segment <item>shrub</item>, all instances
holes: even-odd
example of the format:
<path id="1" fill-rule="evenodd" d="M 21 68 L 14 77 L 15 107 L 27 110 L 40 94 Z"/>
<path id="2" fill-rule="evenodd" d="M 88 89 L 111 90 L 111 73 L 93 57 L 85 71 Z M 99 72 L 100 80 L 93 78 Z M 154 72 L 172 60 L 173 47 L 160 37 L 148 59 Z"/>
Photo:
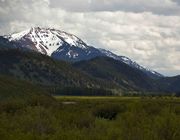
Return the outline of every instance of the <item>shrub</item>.
<path id="1" fill-rule="evenodd" d="M 124 105 L 110 104 L 105 104 L 101 105 L 94 109 L 93 112 L 94 116 L 100 118 L 111 120 L 117 119 L 116 118 L 117 114 L 121 112 L 123 112 L 127 109 L 126 108 Z"/>

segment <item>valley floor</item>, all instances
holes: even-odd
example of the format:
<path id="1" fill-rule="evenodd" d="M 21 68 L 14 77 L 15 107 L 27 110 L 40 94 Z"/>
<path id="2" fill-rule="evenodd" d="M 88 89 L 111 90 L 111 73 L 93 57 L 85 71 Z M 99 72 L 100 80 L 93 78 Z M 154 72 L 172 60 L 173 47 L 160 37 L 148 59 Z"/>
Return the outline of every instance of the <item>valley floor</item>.
<path id="1" fill-rule="evenodd" d="M 56 100 L 47 100 L 45 97 L 41 100 L 34 99 L 30 100 L 26 103 L 21 101 L 14 101 L 12 100 L 0 102 L 0 136 L 1 140 L 67 140 L 180 140 L 180 98 L 162 97 L 155 97 L 151 98 L 147 97 L 91 97 L 55 96 Z"/>

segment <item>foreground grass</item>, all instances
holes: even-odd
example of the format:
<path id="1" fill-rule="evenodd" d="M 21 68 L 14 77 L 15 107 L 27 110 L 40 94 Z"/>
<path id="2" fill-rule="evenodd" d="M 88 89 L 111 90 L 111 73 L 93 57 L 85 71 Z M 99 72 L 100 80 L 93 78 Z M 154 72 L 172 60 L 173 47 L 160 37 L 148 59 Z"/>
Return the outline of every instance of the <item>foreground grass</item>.
<path id="1" fill-rule="evenodd" d="M 0 138 L 3 140 L 180 140 L 180 98 L 145 98 L 135 97 L 137 98 L 129 97 L 72 97 L 62 96 L 60 97 L 56 97 L 56 100 L 48 100 L 45 98 L 41 100 L 38 100 L 34 98 L 28 100 L 28 102 L 20 102 L 11 100 L 2 102 L 0 106 Z"/>

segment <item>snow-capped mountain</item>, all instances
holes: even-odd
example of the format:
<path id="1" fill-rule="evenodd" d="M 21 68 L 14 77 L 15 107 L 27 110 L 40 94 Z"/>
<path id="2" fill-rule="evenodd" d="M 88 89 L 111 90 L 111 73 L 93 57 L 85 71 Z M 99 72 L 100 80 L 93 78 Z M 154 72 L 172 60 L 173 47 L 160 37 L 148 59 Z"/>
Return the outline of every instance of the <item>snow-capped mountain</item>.
<path id="1" fill-rule="evenodd" d="M 87 60 L 93 58 L 97 56 L 102 56 L 101 52 L 97 49 L 93 47 L 89 46 L 79 38 L 74 35 L 67 33 L 63 31 L 47 28 L 44 28 L 36 27 L 24 31 L 19 33 L 11 34 L 13 35 L 3 36 L 6 38 L 11 42 L 16 44 L 16 46 L 20 46 L 24 48 L 30 49 L 53 57 L 54 58 L 62 60 L 70 61 L 74 61 Z"/>
<path id="2" fill-rule="evenodd" d="M 47 28 L 48 29 L 44 28 L 34 27 L 36 28 L 32 28 L 19 33 L 16 33 L 5 37 L 7 38 L 12 42 L 17 42 L 22 43 L 22 46 L 30 49 L 35 50 L 41 53 L 49 55 L 49 56 L 61 46 L 62 46 L 65 44 L 83 49 L 85 49 L 88 47 L 82 40 L 71 34 L 58 30 Z M 28 43 L 23 43 L 26 42 Z"/>
<path id="3" fill-rule="evenodd" d="M 56 59 L 70 61 L 75 61 L 88 60 L 98 56 L 105 56 L 110 57 L 116 60 L 118 60 L 127 64 L 132 67 L 136 68 L 144 72 L 153 77 L 162 77 L 162 75 L 154 71 L 152 71 L 141 66 L 135 62 L 128 58 L 124 56 L 119 56 L 107 50 L 95 48 L 91 46 L 88 45 L 79 38 L 76 36 L 59 30 L 48 28 L 46 28 L 34 27 L 19 33 L 17 33 L 5 36 L 3 37 L 6 38 L 12 44 L 14 43 L 16 47 L 20 47 L 28 49 L 39 52 L 46 55 L 50 56 Z"/>

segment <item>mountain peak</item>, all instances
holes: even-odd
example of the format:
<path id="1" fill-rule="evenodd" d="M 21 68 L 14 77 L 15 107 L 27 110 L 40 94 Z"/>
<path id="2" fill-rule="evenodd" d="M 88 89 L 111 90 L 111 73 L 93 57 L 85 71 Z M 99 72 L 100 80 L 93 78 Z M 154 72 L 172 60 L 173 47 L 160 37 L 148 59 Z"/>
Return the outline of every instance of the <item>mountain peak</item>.
<path id="1" fill-rule="evenodd" d="M 18 40 L 22 38 L 24 36 L 29 33 L 31 29 L 26 29 L 26 30 L 16 33 L 14 33 L 6 36 L 4 37 L 9 39 L 9 41 L 11 41 Z"/>
<path id="2" fill-rule="evenodd" d="M 14 41 L 19 42 L 19 43 L 24 45 L 24 42 L 29 43 L 24 46 L 25 47 L 27 47 L 31 49 L 47 55 L 51 56 L 52 53 L 65 44 L 69 44 L 71 46 L 75 47 L 79 47 L 83 49 L 85 49 L 88 47 L 82 40 L 75 36 L 75 35 L 64 32 L 65 31 L 58 30 L 51 28 L 32 27 L 31 28 L 18 33 L 12 34 L 8 36 L 5 37 L 9 39 L 9 41 Z"/>

